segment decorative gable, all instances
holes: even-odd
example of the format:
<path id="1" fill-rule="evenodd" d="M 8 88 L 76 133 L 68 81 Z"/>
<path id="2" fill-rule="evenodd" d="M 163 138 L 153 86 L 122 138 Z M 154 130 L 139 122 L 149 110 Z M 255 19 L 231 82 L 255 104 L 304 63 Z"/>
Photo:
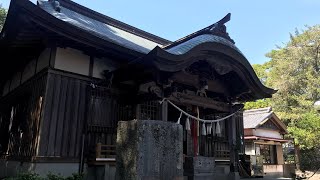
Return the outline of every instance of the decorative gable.
<path id="1" fill-rule="evenodd" d="M 270 120 L 268 120 L 257 128 L 261 128 L 266 129 L 276 130 L 279 131 L 277 130 L 281 130 L 276 124 L 269 119 Z"/>

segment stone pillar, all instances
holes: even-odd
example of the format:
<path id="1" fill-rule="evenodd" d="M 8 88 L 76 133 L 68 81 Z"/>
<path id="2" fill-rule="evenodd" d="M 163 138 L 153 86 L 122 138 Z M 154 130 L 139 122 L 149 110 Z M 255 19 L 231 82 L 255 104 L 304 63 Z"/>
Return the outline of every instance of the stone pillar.
<path id="1" fill-rule="evenodd" d="M 118 122 L 117 139 L 116 176 L 116 180 L 148 180 L 183 179 L 183 141 L 182 126 L 171 122 L 148 120 L 135 120 L 131 121 L 122 121 Z"/>

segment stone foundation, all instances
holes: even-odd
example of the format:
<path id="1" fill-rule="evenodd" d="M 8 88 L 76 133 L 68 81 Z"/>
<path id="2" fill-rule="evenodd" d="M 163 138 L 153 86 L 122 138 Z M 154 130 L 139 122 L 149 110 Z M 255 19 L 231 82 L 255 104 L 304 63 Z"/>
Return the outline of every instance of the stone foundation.
<path id="1" fill-rule="evenodd" d="M 194 157 L 187 157 L 185 158 L 184 171 L 184 175 L 188 177 L 190 179 L 195 179 L 193 180 L 199 179 L 199 180 L 213 179 L 215 172 L 215 161 L 214 157 L 209 157 L 198 156 Z"/>
<path id="2" fill-rule="evenodd" d="M 263 165 L 263 170 L 266 177 L 275 177 L 273 178 L 279 177 L 283 177 L 283 165 Z"/>

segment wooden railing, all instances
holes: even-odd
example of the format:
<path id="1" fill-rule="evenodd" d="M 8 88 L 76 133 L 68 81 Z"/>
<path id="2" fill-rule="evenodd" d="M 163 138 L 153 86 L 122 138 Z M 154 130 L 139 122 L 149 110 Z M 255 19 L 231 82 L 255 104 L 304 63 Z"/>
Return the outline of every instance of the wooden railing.
<path id="1" fill-rule="evenodd" d="M 215 141 L 214 144 L 215 142 L 215 147 L 214 154 L 215 154 L 214 156 L 218 159 L 229 159 L 230 157 L 229 143 L 226 141 Z"/>
<path id="2" fill-rule="evenodd" d="M 116 148 L 115 150 L 116 146 L 114 145 L 105 145 L 101 143 L 97 143 L 96 146 L 96 158 L 115 158 L 116 154 Z"/>
<path id="3" fill-rule="evenodd" d="M 94 149 L 94 151 L 91 151 L 91 152 L 88 159 L 88 163 L 91 164 L 100 165 L 108 163 L 110 164 L 114 164 L 116 160 L 116 146 L 114 145 L 106 145 L 101 143 L 97 143 Z"/>

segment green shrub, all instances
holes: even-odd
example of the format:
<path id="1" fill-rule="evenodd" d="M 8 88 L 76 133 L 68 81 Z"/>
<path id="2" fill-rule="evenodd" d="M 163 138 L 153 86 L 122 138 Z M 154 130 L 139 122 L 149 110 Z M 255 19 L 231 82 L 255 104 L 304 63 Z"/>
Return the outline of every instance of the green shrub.
<path id="1" fill-rule="evenodd" d="M 320 150 L 315 148 L 313 149 L 309 149 L 303 150 L 303 148 L 300 152 L 300 162 L 301 170 L 318 170 L 316 169 L 320 168 Z"/>
<path id="2" fill-rule="evenodd" d="M 72 176 L 67 177 L 66 180 L 83 180 L 84 175 L 82 174 L 77 173 L 73 173 Z"/>
<path id="3" fill-rule="evenodd" d="M 38 174 L 30 172 L 26 172 L 28 173 L 23 173 L 19 174 L 15 177 L 11 177 L 3 179 L 5 180 L 83 180 L 83 174 L 75 173 L 72 174 L 72 176 L 64 177 L 62 175 L 58 174 L 54 174 L 50 172 L 51 173 L 47 174 L 46 178 L 41 178 Z"/>
<path id="4" fill-rule="evenodd" d="M 6 180 L 42 180 L 42 179 L 38 174 L 34 173 L 27 172 L 29 173 L 21 173 L 19 174 L 15 177 L 6 178 Z"/>
<path id="5" fill-rule="evenodd" d="M 47 178 L 45 179 L 50 180 L 65 180 L 65 178 L 59 174 L 58 175 L 54 174 L 53 175 L 50 171 L 48 175 L 47 173 Z"/>

